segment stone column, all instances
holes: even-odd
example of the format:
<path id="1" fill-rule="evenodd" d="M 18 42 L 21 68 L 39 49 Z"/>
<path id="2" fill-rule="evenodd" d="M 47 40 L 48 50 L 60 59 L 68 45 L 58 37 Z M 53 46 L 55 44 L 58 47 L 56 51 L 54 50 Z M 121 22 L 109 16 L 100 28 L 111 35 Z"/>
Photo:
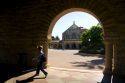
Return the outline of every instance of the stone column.
<path id="1" fill-rule="evenodd" d="M 118 39 L 120 40 L 115 40 L 114 45 L 114 63 L 113 76 L 113 83 L 125 83 L 125 40 L 122 40 Z"/>
<path id="2" fill-rule="evenodd" d="M 101 83 L 111 83 L 112 71 L 112 65 L 113 51 L 113 46 L 112 42 L 108 41 L 106 41 L 105 44 L 105 68 L 103 72 L 104 76 Z"/>
<path id="3" fill-rule="evenodd" d="M 44 52 L 44 54 L 46 55 L 46 60 L 47 60 L 46 62 L 45 65 L 47 65 L 47 62 L 48 62 L 48 42 L 45 42 L 43 43 L 43 52 Z M 46 67 L 47 67 L 47 66 Z"/>
<path id="4" fill-rule="evenodd" d="M 47 59 L 48 57 L 48 44 L 49 43 L 45 42 L 43 44 L 43 51 L 46 56 Z"/>
<path id="5" fill-rule="evenodd" d="M 106 74 L 111 75 L 112 73 L 112 65 L 113 51 L 113 46 L 112 42 L 106 42 L 105 45 L 105 68 L 103 73 Z"/>

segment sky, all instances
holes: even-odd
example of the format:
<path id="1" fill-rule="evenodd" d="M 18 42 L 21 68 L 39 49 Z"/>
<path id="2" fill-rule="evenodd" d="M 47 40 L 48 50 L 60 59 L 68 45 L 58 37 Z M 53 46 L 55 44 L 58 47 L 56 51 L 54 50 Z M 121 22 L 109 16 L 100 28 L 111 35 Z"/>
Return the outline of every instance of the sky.
<path id="1" fill-rule="evenodd" d="M 96 25 L 99 23 L 97 19 L 91 15 L 85 12 L 75 11 L 77 12 L 72 12 L 67 14 L 63 16 L 58 20 L 54 26 L 53 30 L 52 31 L 52 36 L 56 37 L 57 35 L 61 40 L 62 38 L 62 33 L 70 27 L 73 23 L 75 20 L 75 24 L 80 27 L 83 27 L 89 29 L 91 26 Z"/>

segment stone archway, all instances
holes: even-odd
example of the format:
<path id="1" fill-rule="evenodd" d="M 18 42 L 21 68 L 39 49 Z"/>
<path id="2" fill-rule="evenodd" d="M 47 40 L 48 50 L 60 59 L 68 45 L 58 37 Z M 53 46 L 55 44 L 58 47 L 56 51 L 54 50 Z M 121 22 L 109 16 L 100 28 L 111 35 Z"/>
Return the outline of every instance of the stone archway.
<path id="1" fill-rule="evenodd" d="M 102 24 L 103 24 L 100 20 L 95 14 L 90 11 L 88 11 L 89 10 L 83 9 L 83 8 L 72 8 L 65 10 L 59 14 L 53 19 L 49 27 L 49 29 L 48 29 L 48 36 L 47 36 L 48 40 L 51 40 L 51 33 L 52 33 L 52 30 L 56 22 L 64 15 L 71 12 L 74 12 L 74 11 L 82 11 L 82 12 L 86 12 L 92 15 Z M 112 58 L 113 58 L 113 54 L 112 53 L 113 53 L 113 50 L 111 50 L 113 47 L 110 48 L 110 49 L 109 49 L 109 47 L 107 47 L 107 45 L 106 45 L 106 49 L 108 49 L 108 50 L 106 50 L 106 62 L 105 62 L 106 64 L 105 64 L 105 70 L 104 70 L 104 74 L 109 75 L 110 76 L 110 79 L 108 81 L 111 81 L 111 75 L 112 75 Z M 105 41 L 107 43 L 107 42 L 110 42 L 108 41 L 104 38 Z M 104 30 L 105 31 L 105 27 L 103 27 Z M 105 32 L 104 32 L 104 35 L 105 35 Z M 66 44 L 66 47 L 68 48 Z M 110 50 L 110 52 L 108 50 Z M 102 25 L 103 26 L 103 25 Z M 107 34 L 107 33 L 106 33 Z M 74 45 L 74 44 L 73 44 Z M 108 45 L 109 46 L 109 45 Z M 73 48 L 73 47 L 72 47 Z"/>
<path id="2" fill-rule="evenodd" d="M 4 6 L 1 5 L 0 22 L 0 35 L 0 62 L 2 63 L 17 64 L 17 59 L 14 59 L 19 57 L 18 53 L 25 53 L 27 57 L 27 65 L 31 66 L 32 65 L 33 65 L 32 59 L 34 56 L 36 50 L 36 46 L 41 44 L 44 45 L 44 51 L 47 56 L 47 43 L 49 38 L 51 34 L 51 30 L 50 26 L 54 25 L 56 19 L 53 23 L 53 19 L 60 14 L 64 15 L 63 14 L 62 12 L 69 9 L 76 8 L 81 8 L 85 10 L 88 10 L 94 13 L 100 20 L 104 28 L 104 37 L 106 48 L 106 67 L 104 73 L 107 74 L 111 74 L 112 72 L 112 68 L 111 64 L 112 60 L 112 55 L 113 57 L 113 72 L 114 76 L 118 76 L 125 77 L 125 63 L 125 55 L 124 57 L 125 51 L 125 43 L 124 45 L 125 39 L 125 28 L 124 30 L 125 24 L 125 19 L 123 19 L 125 16 L 125 1 L 123 0 L 95 0 L 45 0 L 29 0 L 25 2 L 20 0 L 20 1 L 15 4 L 14 3 L 9 1 L 8 4 L 4 3 L 3 2 Z"/>
<path id="3" fill-rule="evenodd" d="M 54 16 L 51 17 L 56 17 L 57 16 L 58 19 L 58 16 L 57 15 L 59 15 L 60 14 L 60 12 L 65 11 L 65 10 L 71 9 L 71 8 L 83 8 L 83 9 L 88 10 L 94 13 L 94 14 L 96 14 L 94 15 L 95 17 L 97 16 L 101 20 L 101 22 L 104 28 L 104 40 L 105 40 L 105 46 L 106 46 L 106 56 L 105 55 L 106 59 L 105 59 L 105 70 L 104 70 L 104 73 L 105 75 L 109 75 L 110 77 L 109 78 L 111 77 L 112 73 L 115 75 L 122 75 L 122 77 L 125 76 L 125 74 L 123 70 L 125 68 L 125 65 L 121 65 L 123 61 L 121 61 L 121 62 L 117 61 L 123 58 L 122 58 L 124 55 L 123 55 L 124 53 L 122 52 L 123 54 L 118 54 L 119 53 L 119 51 L 121 52 L 121 50 L 124 50 L 124 47 L 122 46 L 123 48 L 118 51 L 118 49 L 117 49 L 117 44 L 119 46 L 120 45 L 120 46 L 125 44 L 122 43 L 122 44 L 118 43 L 118 40 L 120 40 L 120 42 L 123 42 L 125 38 L 122 36 L 125 35 L 124 32 L 125 32 L 125 30 L 123 30 L 122 28 L 124 25 L 123 26 L 119 27 L 119 30 L 118 27 L 120 23 L 120 21 L 123 22 L 123 20 L 121 20 L 119 18 L 117 18 L 117 15 L 119 15 L 120 13 L 118 14 L 118 11 L 117 12 L 115 12 L 115 9 L 112 8 L 115 6 L 111 5 L 111 3 L 115 4 L 116 3 L 116 4 L 118 3 L 119 4 L 119 8 L 123 8 L 123 6 L 120 5 L 120 3 L 124 3 L 121 1 L 118 2 L 116 1 L 116 2 L 111 2 L 111 3 L 107 1 L 97 1 L 95 2 L 94 0 L 91 0 L 91 1 L 86 1 L 86 0 L 85 1 L 79 0 L 78 1 L 72 0 L 66 2 L 64 1 L 64 2 L 63 1 L 61 2 L 63 4 L 63 7 L 61 6 L 61 8 L 57 8 L 58 11 L 55 10 L 55 11 L 50 11 L 50 13 L 49 14 L 53 13 Z M 50 27 L 52 26 L 54 21 L 56 21 L 57 19 L 55 19 L 53 18 L 51 19 L 51 22 L 52 24 L 50 24 Z M 118 55 L 122 55 L 123 56 L 118 58 Z M 49 39 L 49 36 L 51 33 L 48 33 L 49 34 L 47 38 Z M 123 12 L 124 9 L 120 9 L 120 11 L 122 11 Z M 111 79 L 108 80 L 108 82 L 110 83 Z M 66 3 L 72 3 L 67 5 L 67 6 Z M 116 20 L 115 17 L 120 20 Z M 112 62 L 113 62 L 113 67 L 112 67 Z M 51 31 L 51 28 L 48 29 Z M 54 19 L 54 21 L 52 21 L 52 19 Z M 117 27 L 116 29 L 114 27 Z M 120 74 L 119 74 L 119 71 L 120 71 Z M 122 67 L 119 66 L 121 65 Z M 121 31 L 122 29 L 123 31 Z M 119 32 L 121 32 L 120 34 Z M 120 36 L 120 38 L 118 38 Z M 115 66 L 117 67 L 115 68 Z M 124 68 L 121 68 L 124 67 Z M 120 7 L 120 6 L 122 6 Z M 61 10 L 59 11 L 59 10 Z M 124 16 L 123 14 L 122 14 Z M 97 15 L 95 16 L 95 15 Z M 116 30 L 118 30 L 116 31 Z M 123 72 L 121 73 L 121 72 Z M 124 73 L 124 75 L 123 74 Z M 65 4 L 65 5 L 64 5 Z M 118 6 L 117 6 L 118 7 Z M 115 7 L 116 8 L 116 7 Z M 63 14 L 63 13 L 62 13 Z M 91 13 L 90 13 L 91 14 Z M 117 14 L 116 14 L 117 13 Z M 49 15 L 50 16 L 50 15 Z M 59 16 L 60 17 L 60 16 Z M 121 34 L 121 35 L 120 35 Z M 116 47 L 115 46 L 116 46 Z M 117 50 L 116 49 L 117 49 Z M 118 54 L 118 55 L 117 55 Z M 113 59 L 112 59 L 113 58 Z M 112 60 L 113 60 L 113 61 Z M 120 64 L 121 63 L 121 64 Z M 107 83 L 107 82 L 106 83 Z"/>
<path id="4" fill-rule="evenodd" d="M 110 31 L 110 29 L 114 26 L 116 26 L 112 23 L 116 23 L 115 22 L 114 18 L 110 18 L 110 20 L 104 20 L 107 19 L 110 17 L 110 14 L 107 13 L 111 13 L 106 10 L 105 9 L 105 8 L 96 12 L 96 11 L 95 9 L 93 14 L 93 12 L 91 12 L 91 8 L 90 9 L 84 9 L 80 7 L 81 8 L 77 7 L 75 8 L 71 8 L 67 9 L 67 8 L 63 11 L 60 12 L 62 13 L 57 14 L 53 20 L 52 20 L 48 30 L 48 35 L 47 37 L 49 41 L 51 38 L 51 36 L 52 30 L 55 24 L 58 20 L 59 18 L 66 14 L 70 12 L 77 11 L 81 11 L 86 12 L 92 15 L 97 19 L 98 19 L 98 21 L 102 24 L 104 28 L 103 27 L 104 31 L 104 37 L 106 48 L 106 52 L 105 65 L 105 69 L 103 73 L 104 73 L 104 78 L 105 80 L 105 75 L 108 76 L 106 75 L 110 76 L 107 78 L 106 76 L 106 79 L 109 79 L 105 82 L 108 83 L 106 82 L 111 82 L 111 78 L 113 71 L 113 66 L 112 68 L 113 60 L 112 62 L 113 58 L 113 41 L 112 43 L 113 39 L 112 36 L 113 36 L 115 37 L 113 33 L 113 32 Z M 103 79 L 102 82 L 104 82 Z M 100 14 L 98 13 L 101 12 Z M 88 10 L 89 10 L 90 10 L 89 12 Z M 110 42 L 110 46 L 109 44 Z M 98 15 L 95 15 L 96 14 Z"/>
<path id="5" fill-rule="evenodd" d="M 68 9 L 67 9 L 63 11 L 56 15 L 54 19 L 52 20 L 48 30 L 48 35 L 47 36 L 48 40 L 51 40 L 51 36 L 53 28 L 55 24 L 60 18 L 66 14 L 77 11 L 85 12 L 91 14 L 93 16 L 101 23 L 100 19 L 93 13 L 91 11 L 81 8 L 70 8 Z"/>

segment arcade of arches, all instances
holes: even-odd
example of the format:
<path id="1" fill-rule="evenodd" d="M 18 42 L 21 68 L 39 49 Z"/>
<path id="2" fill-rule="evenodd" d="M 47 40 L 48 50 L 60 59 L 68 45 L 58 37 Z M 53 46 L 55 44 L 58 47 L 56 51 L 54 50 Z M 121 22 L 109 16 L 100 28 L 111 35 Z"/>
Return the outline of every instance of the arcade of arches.
<path id="1" fill-rule="evenodd" d="M 104 28 L 104 37 L 106 50 L 105 61 L 106 59 L 104 74 L 111 74 L 125 77 L 125 25 L 125 0 L 73 0 L 26 0 L 28 1 L 22 0 L 4 0 L 7 2 L 1 2 L 0 5 L 0 10 L 1 8 L 0 15 L 0 63 L 18 64 L 18 60 L 20 60 L 20 56 L 21 57 L 25 58 L 25 63 L 29 66 L 33 66 L 34 64 L 32 60 L 32 58 L 36 56 L 35 55 L 37 45 L 43 45 L 44 49 L 44 51 L 47 56 L 47 51 L 48 47 L 47 43 L 49 42 L 51 35 L 52 30 L 54 25 L 59 18 L 64 15 L 70 12 L 76 11 L 80 11 L 87 12 L 91 14 L 97 18 L 100 21 Z"/>

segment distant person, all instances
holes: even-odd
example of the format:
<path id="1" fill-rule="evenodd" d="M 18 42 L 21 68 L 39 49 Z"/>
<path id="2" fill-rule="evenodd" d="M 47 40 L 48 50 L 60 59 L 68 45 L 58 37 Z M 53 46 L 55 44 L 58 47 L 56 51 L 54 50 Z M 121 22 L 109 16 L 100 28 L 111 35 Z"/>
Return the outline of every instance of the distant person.
<path id="1" fill-rule="evenodd" d="M 38 49 L 37 56 L 37 65 L 36 74 L 34 75 L 38 76 L 40 71 L 41 70 L 44 74 L 46 79 L 48 73 L 44 70 L 43 64 L 46 60 L 45 54 L 43 52 L 43 47 L 42 46 L 38 46 L 37 49 Z"/>

